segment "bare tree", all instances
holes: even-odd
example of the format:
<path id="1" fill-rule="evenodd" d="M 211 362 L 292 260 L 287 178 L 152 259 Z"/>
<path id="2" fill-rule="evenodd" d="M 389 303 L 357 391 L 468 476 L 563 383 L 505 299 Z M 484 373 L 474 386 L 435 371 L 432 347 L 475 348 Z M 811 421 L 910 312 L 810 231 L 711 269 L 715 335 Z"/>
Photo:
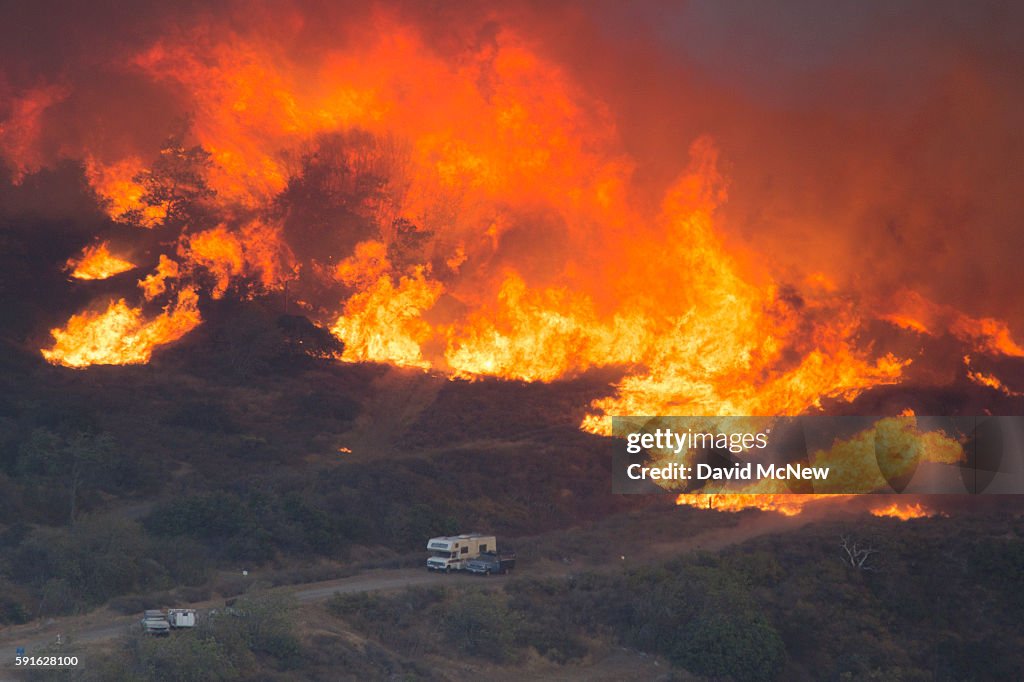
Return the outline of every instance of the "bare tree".
<path id="1" fill-rule="evenodd" d="M 841 538 L 841 547 L 843 551 L 841 555 L 841 559 L 843 563 L 851 567 L 864 571 L 878 571 L 877 567 L 870 562 L 871 557 L 879 552 L 871 546 L 863 546 L 855 540 L 844 534 Z"/>

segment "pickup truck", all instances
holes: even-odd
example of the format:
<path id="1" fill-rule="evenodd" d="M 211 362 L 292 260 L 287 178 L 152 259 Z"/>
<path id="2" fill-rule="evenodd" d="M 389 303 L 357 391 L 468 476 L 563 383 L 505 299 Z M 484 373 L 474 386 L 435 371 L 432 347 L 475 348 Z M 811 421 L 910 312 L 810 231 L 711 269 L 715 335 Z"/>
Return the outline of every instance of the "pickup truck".
<path id="1" fill-rule="evenodd" d="M 144 615 L 141 621 L 141 626 L 143 633 L 151 635 L 169 635 L 171 626 L 164 613 L 159 610 L 147 610 Z"/>
<path id="2" fill-rule="evenodd" d="M 465 568 L 471 573 L 488 576 L 492 574 L 505 574 L 514 569 L 516 564 L 516 554 L 513 552 L 489 552 L 481 554 L 475 558 L 467 562 Z"/>

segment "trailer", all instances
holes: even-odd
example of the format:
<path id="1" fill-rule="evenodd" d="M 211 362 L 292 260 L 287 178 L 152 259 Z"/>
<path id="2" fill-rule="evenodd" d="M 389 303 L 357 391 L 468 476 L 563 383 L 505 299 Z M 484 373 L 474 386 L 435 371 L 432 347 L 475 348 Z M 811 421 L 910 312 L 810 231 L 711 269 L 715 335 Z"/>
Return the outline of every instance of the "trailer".
<path id="1" fill-rule="evenodd" d="M 196 609 L 191 609 L 176 608 L 167 610 L 167 619 L 171 628 L 175 629 L 180 628 L 188 628 L 195 627 L 196 623 Z"/>
<path id="2" fill-rule="evenodd" d="M 456 570 L 463 570 L 469 560 L 477 558 L 480 554 L 496 550 L 497 544 L 495 536 L 475 533 L 452 536 L 446 536 L 431 538 L 427 544 L 427 550 L 431 553 L 426 563 L 427 569 L 431 571 L 442 571 L 446 573 Z"/>
<path id="3" fill-rule="evenodd" d="M 165 611 L 157 609 L 145 611 L 140 623 L 143 632 L 152 635 L 168 635 L 172 629 L 192 628 L 196 626 L 197 614 L 196 609 L 182 608 L 172 608 Z"/>

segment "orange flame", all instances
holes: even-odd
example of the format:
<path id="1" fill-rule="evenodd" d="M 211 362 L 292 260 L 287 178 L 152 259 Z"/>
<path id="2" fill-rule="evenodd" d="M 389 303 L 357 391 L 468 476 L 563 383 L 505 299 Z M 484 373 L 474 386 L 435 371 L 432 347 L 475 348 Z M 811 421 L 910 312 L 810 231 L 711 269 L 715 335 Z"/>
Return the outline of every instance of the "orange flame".
<path id="1" fill-rule="evenodd" d="M 378 241 L 365 241 L 356 245 L 353 256 L 344 260 L 335 267 L 334 277 L 347 286 L 365 290 L 376 283 L 383 276 L 388 275 L 392 267 L 387 257 L 387 245 Z"/>
<path id="2" fill-rule="evenodd" d="M 175 279 L 179 277 L 180 271 L 179 264 L 175 261 L 162 254 L 161 253 L 156 271 L 138 282 L 138 286 L 143 292 L 146 300 L 152 300 L 161 295 L 166 291 L 168 279 Z"/>
<path id="3" fill-rule="evenodd" d="M 451 330 L 446 358 L 448 364 L 458 376 L 490 375 L 533 381 L 550 381 L 566 374 L 587 369 L 592 366 L 636 362 L 626 319 L 619 318 L 607 323 L 598 318 L 589 299 L 564 289 L 530 290 L 516 273 L 510 272 L 499 290 L 497 305 L 476 312 L 458 328 Z"/>
<path id="4" fill-rule="evenodd" d="M 1000 392 L 1009 397 L 1015 397 L 1024 396 L 1024 392 L 1012 390 L 1007 386 L 996 376 L 992 374 L 987 374 L 971 369 L 971 355 L 965 355 L 963 361 L 967 368 L 967 376 L 969 380 L 977 384 Z"/>
<path id="5" fill-rule="evenodd" d="M 1024 348 L 1014 339 L 1006 322 L 992 318 L 974 318 L 950 307 L 935 303 L 912 291 L 903 291 L 896 294 L 890 304 L 896 309 L 880 316 L 898 326 L 924 334 L 930 334 L 947 331 L 957 338 L 969 343 L 979 352 L 1012 357 L 1024 357 Z"/>
<path id="6" fill-rule="evenodd" d="M 107 214 L 116 221 L 131 212 L 137 212 L 139 217 L 136 223 L 142 227 L 151 228 L 159 224 L 166 216 L 166 207 L 145 205 L 142 201 L 145 189 L 133 179 L 146 168 L 140 157 L 133 156 L 111 164 L 102 164 L 92 157 L 88 158 L 86 164 L 86 176 L 95 192 L 105 200 Z"/>
<path id="7" fill-rule="evenodd" d="M 413 276 L 401 277 L 396 287 L 389 275 L 383 275 L 367 289 L 351 297 L 345 305 L 344 311 L 331 328 L 331 332 L 346 343 L 342 359 L 348 361 L 370 361 L 387 362 L 400 366 L 430 367 L 430 363 L 423 359 L 420 344 L 430 336 L 430 326 L 419 318 L 420 314 L 432 306 L 440 294 L 441 286 L 425 279 L 421 270 L 417 270 Z"/>
<path id="8" fill-rule="evenodd" d="M 103 280 L 133 269 L 137 266 L 129 261 L 111 254 L 108 243 L 103 242 L 99 244 L 86 247 L 80 256 L 67 261 L 66 268 L 71 270 L 71 276 L 78 279 L 87 280 Z"/>
<path id="9" fill-rule="evenodd" d="M 990 318 L 974 319 L 911 295 L 890 310 L 866 310 L 840 291 L 832 273 L 814 272 L 788 285 L 741 250 L 724 242 L 718 211 L 729 196 L 714 143 L 703 137 L 692 144 L 689 164 L 653 203 L 605 103 L 588 94 L 529 40 L 506 27 L 452 56 L 391 15 L 377 14 L 328 49 L 296 52 L 262 35 L 187 28 L 157 40 L 129 60 L 141 75 L 185 95 L 195 140 L 213 155 L 203 181 L 217 193 L 217 227 L 191 225 L 140 286 L 148 300 L 166 294 L 168 279 L 219 299 L 241 278 L 271 290 L 295 279 L 298 243 L 287 244 L 281 210 L 306 161 L 319 156 L 337 172 L 326 180 L 325 194 L 344 205 L 304 234 L 345 232 L 350 215 L 370 221 L 377 234 L 362 237 L 352 253 L 325 252 L 297 265 L 339 294 L 336 302 L 315 304 L 323 323 L 346 344 L 342 359 L 436 368 L 457 375 L 548 381 L 604 365 L 624 368 L 614 394 L 594 402 L 582 428 L 608 434 L 610 414 L 790 415 L 819 406 L 824 398 L 852 399 L 873 386 L 899 382 L 910 360 L 875 351 L 858 337 L 867 316 L 880 316 L 923 334 L 948 331 L 992 352 L 1024 356 L 1005 324 Z M 145 169 L 139 155 L 108 163 L 89 156 L 88 176 L 96 191 L 108 199 L 112 218 L 142 210 L 144 226 L 161 223 L 164 208 L 140 206 L 144 189 L 133 180 Z M 329 134 L 364 136 L 372 142 L 362 146 L 349 140 L 332 157 L 320 143 Z M 404 251 L 395 224 L 412 224 L 425 243 Z M 272 34 L 294 30 L 283 21 Z"/>
<path id="10" fill-rule="evenodd" d="M 974 319 L 962 314 L 957 317 L 952 327 L 953 333 L 961 338 L 972 339 L 976 342 L 976 346 L 980 351 L 1005 355 L 1011 357 L 1024 357 L 1024 348 L 1013 339 L 1010 330 L 1005 322 L 991 318 Z"/>
<path id="11" fill-rule="evenodd" d="M 809 504 L 826 501 L 836 501 L 853 497 L 849 495 L 783 494 L 734 494 L 726 495 L 680 494 L 676 500 L 676 504 L 721 511 L 736 512 L 752 509 L 779 513 L 786 516 L 800 515 Z M 920 503 L 908 503 L 892 502 L 887 504 L 871 508 L 870 512 L 873 516 L 896 518 L 904 520 L 934 516 L 941 514 L 930 510 Z"/>
<path id="12" fill-rule="evenodd" d="M 880 319 L 887 321 L 901 328 L 913 331 L 922 334 L 931 334 L 929 328 L 922 322 L 908 315 L 896 313 L 881 315 Z"/>
<path id="13" fill-rule="evenodd" d="M 825 499 L 835 499 L 849 497 L 838 495 L 791 494 L 681 494 L 676 499 L 676 504 L 702 508 L 714 509 L 720 511 L 737 512 L 750 509 L 775 512 L 788 516 L 799 515 L 807 504 Z"/>
<path id="14" fill-rule="evenodd" d="M 294 174 L 295 152 L 320 133 L 360 129 L 384 142 L 400 135 L 402 142 L 363 155 L 339 156 L 337 164 L 389 173 L 371 210 L 380 222 L 381 239 L 361 244 L 353 255 L 325 253 L 324 260 L 341 259 L 333 278 L 354 290 L 329 326 L 346 344 L 343 360 L 372 360 L 448 370 L 458 376 L 481 375 L 547 381 L 595 367 L 617 365 L 629 369 L 613 396 L 596 402 L 582 427 L 606 434 L 609 413 L 794 414 L 816 405 L 825 396 L 852 398 L 869 386 L 898 381 L 906 362 L 891 356 L 873 358 L 853 341 L 861 320 L 824 273 L 809 280 L 801 308 L 791 304 L 768 275 L 745 266 L 722 244 L 714 214 L 727 195 L 714 144 L 707 138 L 693 144 L 690 165 L 665 194 L 660 209 L 651 216 L 630 193 L 633 161 L 625 155 L 606 107 L 576 86 L 561 67 L 537 54 L 522 37 L 507 29 L 466 59 L 453 61 L 432 51 L 415 30 L 380 15 L 371 37 L 325 55 L 318 64 L 298 64 L 272 44 L 236 36 L 223 41 L 203 32 L 188 41 L 160 40 L 133 61 L 152 78 L 179 84 L 192 94 L 193 133 L 215 160 L 206 178 L 224 207 L 264 208 Z M 240 230 L 222 226 L 181 237 L 179 278 L 205 270 L 213 276 L 212 297 L 223 297 L 235 277 L 255 277 L 267 288 L 282 284 L 289 259 L 277 225 L 254 221 Z M 143 169 L 135 156 L 110 165 L 90 163 L 90 177 L 98 192 L 110 198 L 112 216 L 140 207 L 141 189 L 132 179 Z M 395 239 L 388 221 L 401 216 L 436 237 L 416 262 L 396 267 L 386 256 Z M 164 261 L 141 285 L 149 298 L 160 294 L 172 270 Z M 538 239 L 554 231 L 564 240 L 551 255 Z M 456 313 L 432 315 L 443 295 Z M 510 207 L 537 207 L 537 216 L 525 216 Z"/>
<path id="15" fill-rule="evenodd" d="M 994 375 L 981 373 L 981 372 L 968 371 L 968 379 L 979 385 L 991 388 L 1011 397 L 1022 396 L 1024 392 L 1015 391 L 1006 386 L 999 378 Z"/>
<path id="16" fill-rule="evenodd" d="M 938 515 L 919 503 L 902 503 L 894 502 L 887 505 L 871 509 L 870 512 L 873 516 L 897 518 L 903 520 L 928 517 Z"/>
<path id="17" fill-rule="evenodd" d="M 261 221 L 252 221 L 238 231 L 231 231 L 224 225 L 199 233 L 185 236 L 178 253 L 192 267 L 202 267 L 209 271 L 215 279 L 211 296 L 217 300 L 224 296 L 232 280 L 243 277 L 254 278 L 267 288 L 275 288 L 285 280 L 290 254 L 280 239 L 276 230 Z"/>
<path id="18" fill-rule="evenodd" d="M 96 364 L 141 364 L 149 361 L 155 347 L 177 340 L 197 326 L 201 320 L 198 308 L 198 297 L 194 289 L 186 288 L 179 292 L 175 304 L 165 307 L 162 314 L 146 320 L 141 309 L 128 307 L 124 299 L 111 302 L 105 311 L 93 313 L 87 312 L 72 316 L 64 328 L 50 330 L 55 342 L 52 348 L 40 351 L 48 362 L 74 368 L 81 368 Z"/>

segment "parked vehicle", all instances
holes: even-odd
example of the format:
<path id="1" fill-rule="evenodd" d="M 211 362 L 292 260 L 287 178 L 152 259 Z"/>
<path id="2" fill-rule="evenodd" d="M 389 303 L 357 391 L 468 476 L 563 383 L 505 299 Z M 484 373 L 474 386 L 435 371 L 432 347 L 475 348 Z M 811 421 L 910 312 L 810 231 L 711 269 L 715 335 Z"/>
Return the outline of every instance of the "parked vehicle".
<path id="1" fill-rule="evenodd" d="M 195 609 L 181 608 L 173 608 L 166 611 L 158 610 L 146 610 L 141 621 L 141 626 L 144 633 L 154 635 L 168 635 L 172 629 L 191 628 L 196 626 L 197 613 Z"/>
<path id="2" fill-rule="evenodd" d="M 482 553 L 496 550 L 497 544 L 495 536 L 474 533 L 454 536 L 446 536 L 431 538 L 427 544 L 427 548 L 431 555 L 427 560 L 427 570 L 450 572 L 454 570 L 463 570 L 469 560 L 474 559 Z"/>
<path id="3" fill-rule="evenodd" d="M 170 631 L 171 627 L 170 623 L 163 612 L 159 610 L 147 610 L 141 620 L 141 625 L 142 631 L 146 634 L 160 636 L 168 635 Z"/>
<path id="4" fill-rule="evenodd" d="M 176 608 L 167 610 L 167 619 L 172 629 L 183 628 L 190 628 L 196 625 L 196 609 L 186 609 Z"/>
<path id="5" fill-rule="evenodd" d="M 488 576 L 492 574 L 506 574 L 515 568 L 516 562 L 516 553 L 508 551 L 502 552 L 493 551 L 480 554 L 477 558 L 468 561 L 465 568 L 471 573 Z"/>

